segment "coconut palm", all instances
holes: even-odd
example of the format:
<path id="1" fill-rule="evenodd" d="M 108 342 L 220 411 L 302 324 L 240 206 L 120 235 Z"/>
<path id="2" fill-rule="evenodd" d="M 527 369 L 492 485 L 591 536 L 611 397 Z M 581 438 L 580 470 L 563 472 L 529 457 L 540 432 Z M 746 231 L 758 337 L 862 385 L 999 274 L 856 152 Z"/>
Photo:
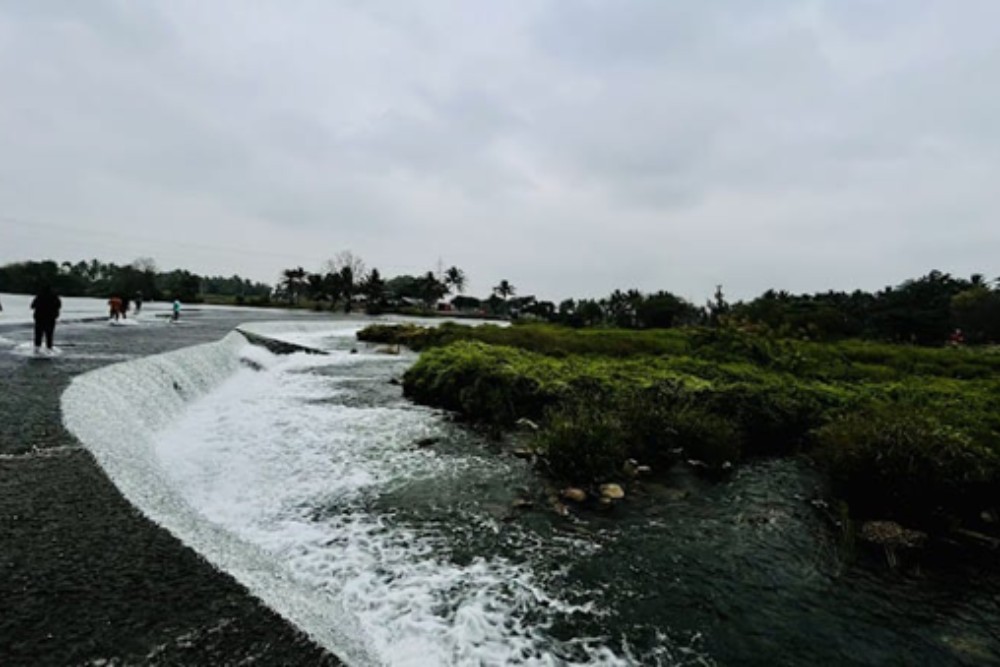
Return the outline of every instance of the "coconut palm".
<path id="1" fill-rule="evenodd" d="M 493 292 L 505 301 L 511 296 L 515 295 L 515 288 L 504 278 L 497 286 L 493 288 Z"/>
<path id="2" fill-rule="evenodd" d="M 444 284 L 449 287 L 449 291 L 454 290 L 460 294 L 463 293 L 466 285 L 466 277 L 463 271 L 457 267 L 451 266 L 444 274 Z"/>

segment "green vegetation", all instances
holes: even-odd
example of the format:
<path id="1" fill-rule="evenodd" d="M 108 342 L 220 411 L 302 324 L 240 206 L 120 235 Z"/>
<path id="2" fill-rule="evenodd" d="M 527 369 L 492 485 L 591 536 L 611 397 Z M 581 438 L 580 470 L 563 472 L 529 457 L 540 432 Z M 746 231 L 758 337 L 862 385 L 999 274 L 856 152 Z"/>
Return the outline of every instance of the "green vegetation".
<path id="1" fill-rule="evenodd" d="M 551 475 L 570 482 L 595 483 L 620 479 L 623 461 L 631 457 L 662 470 L 679 460 L 698 460 L 710 471 L 721 471 L 747 457 L 806 452 L 827 470 L 837 490 L 859 516 L 899 519 L 929 527 L 953 523 L 976 526 L 983 511 L 994 511 L 1000 495 L 1000 353 L 984 348 L 928 348 L 851 340 L 828 343 L 773 338 L 750 329 L 728 327 L 638 331 L 614 329 L 575 329 L 539 324 L 505 327 L 448 325 L 431 330 L 410 325 L 369 327 L 358 335 L 362 340 L 404 344 L 425 351 L 403 379 L 406 394 L 419 402 L 454 410 L 477 422 L 505 428 L 524 416 L 542 422 L 536 444 Z"/>
<path id="2" fill-rule="evenodd" d="M 102 298 L 113 294 L 132 298 L 139 292 L 146 300 L 177 299 L 187 302 L 207 301 L 214 303 L 228 302 L 267 305 L 271 291 L 271 287 L 236 276 L 201 276 L 179 269 L 167 272 L 158 271 L 151 259 L 140 259 L 127 266 L 95 260 L 57 263 L 53 261 L 33 261 L 8 264 L 0 267 L 0 292 L 35 294 L 45 284 L 63 296 L 89 296 Z"/>

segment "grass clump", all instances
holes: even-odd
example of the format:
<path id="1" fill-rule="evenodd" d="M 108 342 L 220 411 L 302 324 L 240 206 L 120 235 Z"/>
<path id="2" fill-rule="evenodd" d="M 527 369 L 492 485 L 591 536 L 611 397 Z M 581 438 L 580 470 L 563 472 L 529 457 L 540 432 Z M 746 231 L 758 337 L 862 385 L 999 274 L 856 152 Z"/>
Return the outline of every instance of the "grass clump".
<path id="1" fill-rule="evenodd" d="M 896 404 L 880 404 L 858 412 L 844 415 L 817 430 L 815 456 L 829 472 L 837 490 L 849 503 L 856 513 L 872 517 L 891 517 L 908 522 L 924 524 L 949 517 L 975 522 L 982 511 L 996 504 L 1000 493 L 1000 456 L 996 450 L 923 410 Z"/>

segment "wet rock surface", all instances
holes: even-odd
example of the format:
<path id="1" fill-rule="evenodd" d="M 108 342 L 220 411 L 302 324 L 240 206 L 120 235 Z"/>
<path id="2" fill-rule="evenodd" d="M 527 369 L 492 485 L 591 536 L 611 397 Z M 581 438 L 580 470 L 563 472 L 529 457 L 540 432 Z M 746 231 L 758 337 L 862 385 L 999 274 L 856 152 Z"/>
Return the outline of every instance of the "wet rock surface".
<path id="1" fill-rule="evenodd" d="M 0 665 L 155 664 L 289 664 L 336 665 L 338 661 L 179 541 L 140 515 L 118 492 L 88 452 L 60 425 L 59 397 L 74 375 L 114 362 L 219 339 L 239 323 L 257 319 L 289 319 L 297 316 L 289 313 L 260 314 L 252 311 L 196 311 L 191 310 L 180 327 L 154 321 L 133 327 L 108 327 L 106 323 L 72 324 L 57 327 L 56 344 L 65 351 L 58 360 L 42 361 L 17 356 L 8 348 L 0 348 L 0 592 Z M 30 331 L 22 327 L 4 327 L 0 334 L 18 343 L 29 340 Z"/>

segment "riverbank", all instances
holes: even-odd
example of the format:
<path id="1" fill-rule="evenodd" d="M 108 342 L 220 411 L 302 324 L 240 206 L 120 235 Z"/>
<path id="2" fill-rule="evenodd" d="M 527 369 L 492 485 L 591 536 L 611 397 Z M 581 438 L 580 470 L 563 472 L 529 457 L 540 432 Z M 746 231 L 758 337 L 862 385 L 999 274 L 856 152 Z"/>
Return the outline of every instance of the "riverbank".
<path id="1" fill-rule="evenodd" d="M 94 460 L 62 426 L 59 409 L 60 395 L 74 376 L 111 363 L 220 339 L 240 322 L 276 317 L 245 310 L 210 309 L 185 313 L 181 325 L 172 325 L 153 317 L 132 327 L 109 327 L 106 322 L 59 324 L 55 343 L 63 352 L 56 360 L 39 360 L 14 352 L 30 343 L 30 329 L 13 322 L 0 330 L 0 417 L 0 606 L 0 662 L 5 665 L 76 664 L 339 664 L 337 660 L 178 540 L 142 516 L 121 495 Z M 100 305 L 80 302 L 81 319 Z M 14 316 L 5 298 L 5 313 Z M 282 320 L 298 316 L 281 312 Z"/>
<path id="2" fill-rule="evenodd" d="M 627 484 L 637 464 L 662 472 L 683 461 L 717 477 L 756 457 L 804 453 L 819 465 L 856 521 L 891 520 L 931 533 L 989 548 L 1000 535 L 1000 419 L 995 410 L 1000 393 L 1000 355 L 991 350 L 922 348 L 853 341 L 825 344 L 769 339 L 743 331 L 694 329 L 638 332 L 615 330 L 573 330 L 543 325 L 525 325 L 508 328 L 446 326 L 435 329 L 375 326 L 358 334 L 363 341 L 405 344 L 425 352 L 404 377 L 404 390 L 414 401 L 452 410 L 481 423 L 504 429 L 524 418 L 541 422 L 533 446 L 543 467 L 558 482 L 594 489 L 608 483 Z"/>

